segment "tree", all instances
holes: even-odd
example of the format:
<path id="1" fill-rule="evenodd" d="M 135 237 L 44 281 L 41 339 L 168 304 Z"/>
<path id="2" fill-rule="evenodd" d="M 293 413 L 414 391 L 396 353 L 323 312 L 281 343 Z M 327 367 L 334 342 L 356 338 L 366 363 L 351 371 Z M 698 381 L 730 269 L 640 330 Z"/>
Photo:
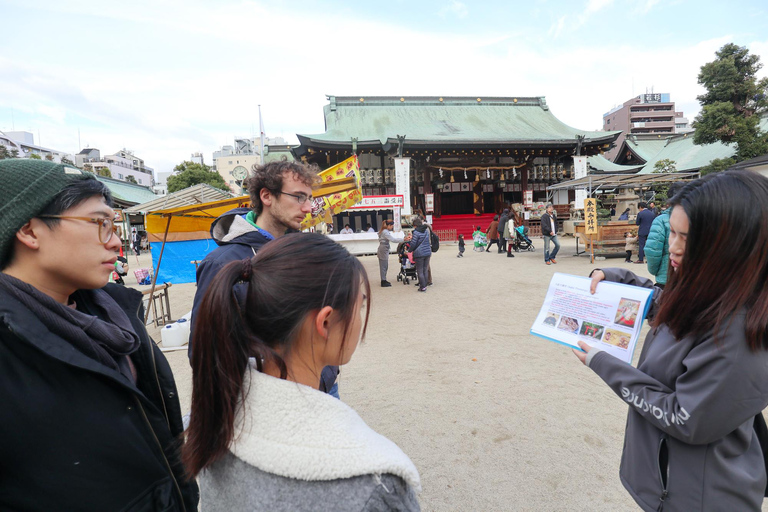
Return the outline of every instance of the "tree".
<path id="1" fill-rule="evenodd" d="M 111 170 L 107 167 L 99 167 L 95 169 L 94 173 L 99 176 L 110 178 L 112 178 Z"/>
<path id="2" fill-rule="evenodd" d="M 61 163 L 67 165 L 73 166 L 76 164 L 66 157 L 62 157 L 61 159 Z"/>
<path id="3" fill-rule="evenodd" d="M 12 156 L 12 151 L 8 150 L 7 146 L 1 145 L 0 146 L 0 160 L 5 159 L 15 158 L 16 157 Z"/>
<path id="4" fill-rule="evenodd" d="M 125 179 L 125 181 L 130 183 L 137 184 L 138 184 L 137 180 L 136 179 L 133 175 L 127 175 Z"/>
<path id="5" fill-rule="evenodd" d="M 719 172 L 727 169 L 736 163 L 735 159 L 731 158 L 723 158 L 721 159 L 716 159 L 711 161 L 710 164 L 700 169 L 700 173 L 702 176 L 713 172 Z"/>
<path id="6" fill-rule="evenodd" d="M 30 154 L 29 159 L 41 160 L 42 159 L 40 155 L 36 154 L 32 153 L 34 154 Z"/>
<path id="7" fill-rule="evenodd" d="M 768 108 L 768 77 L 757 81 L 756 74 L 762 67 L 759 56 L 750 55 L 746 47 L 740 47 L 730 42 L 716 52 L 717 59 L 702 66 L 698 78 L 698 83 L 706 88 L 706 93 L 697 97 L 702 106 L 702 110 L 696 117 L 693 124 L 695 129 L 694 140 L 695 144 L 710 144 L 718 141 L 728 144 L 736 144 L 736 161 L 741 161 L 768 153 L 768 134 L 761 132 L 759 128 L 760 117 Z"/>
<path id="8" fill-rule="evenodd" d="M 672 173 L 676 172 L 676 161 L 668 159 L 663 159 L 658 161 L 654 164 L 654 168 L 653 173 Z"/>
<path id="9" fill-rule="evenodd" d="M 51 154 L 48 154 L 44 156 L 47 161 L 53 161 L 54 159 L 53 155 Z"/>
<path id="10" fill-rule="evenodd" d="M 202 183 L 206 183 L 212 186 L 226 191 L 230 191 L 229 187 L 221 175 L 216 172 L 211 171 L 209 166 L 188 161 L 184 161 L 174 168 L 175 173 L 168 178 L 167 182 L 168 192 L 171 193 Z"/>

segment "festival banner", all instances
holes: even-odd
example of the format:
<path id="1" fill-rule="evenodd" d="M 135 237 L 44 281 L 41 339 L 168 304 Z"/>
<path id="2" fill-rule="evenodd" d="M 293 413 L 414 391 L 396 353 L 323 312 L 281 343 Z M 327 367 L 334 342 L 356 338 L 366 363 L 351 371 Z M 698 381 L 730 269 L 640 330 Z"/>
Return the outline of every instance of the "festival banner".
<path id="1" fill-rule="evenodd" d="M 312 210 L 301 224 L 300 229 L 304 230 L 323 222 L 332 223 L 332 216 L 337 214 L 358 203 L 362 200 L 362 191 L 360 187 L 360 177 L 359 162 L 357 156 L 353 156 L 323 171 L 319 175 L 322 183 L 328 183 L 338 179 L 354 177 L 357 182 L 357 187 L 353 190 L 334 194 L 327 196 L 316 197 L 313 199 Z"/>

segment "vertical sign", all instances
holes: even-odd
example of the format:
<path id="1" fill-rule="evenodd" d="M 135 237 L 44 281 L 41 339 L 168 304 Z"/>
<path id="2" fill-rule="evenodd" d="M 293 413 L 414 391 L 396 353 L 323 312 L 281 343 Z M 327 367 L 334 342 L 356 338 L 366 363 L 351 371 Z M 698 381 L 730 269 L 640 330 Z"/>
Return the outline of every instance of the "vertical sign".
<path id="1" fill-rule="evenodd" d="M 596 199 L 592 198 L 589 198 L 584 200 L 585 235 L 589 235 L 590 253 L 590 262 L 594 264 L 594 244 L 593 235 L 598 232 L 597 225 Z"/>
<path id="2" fill-rule="evenodd" d="M 432 193 L 427 193 L 429 194 L 425 194 L 425 207 L 426 211 L 425 213 L 429 214 L 433 213 L 434 209 L 434 194 Z"/>
<path id="3" fill-rule="evenodd" d="M 592 198 L 584 199 L 584 208 L 585 230 L 585 234 L 594 234 L 598 233 L 597 226 L 596 199 Z"/>
<path id="4" fill-rule="evenodd" d="M 533 208 L 533 191 L 531 190 L 527 190 L 525 191 L 524 192 L 524 206 L 527 208 Z"/>
<path id="5" fill-rule="evenodd" d="M 579 179 L 587 176 L 587 156 L 574 156 L 574 179 Z M 583 204 L 583 201 L 587 199 L 587 188 L 575 189 L 575 202 L 576 206 Z"/>
<path id="6" fill-rule="evenodd" d="M 394 231 L 397 232 L 401 231 L 401 209 L 398 205 L 392 208 L 394 209 L 393 210 Z"/>
<path id="7" fill-rule="evenodd" d="M 395 194 L 403 196 L 404 202 L 402 213 L 407 215 L 411 214 L 410 181 L 410 158 L 398 158 L 393 159 L 395 160 L 395 169 L 396 187 Z"/>

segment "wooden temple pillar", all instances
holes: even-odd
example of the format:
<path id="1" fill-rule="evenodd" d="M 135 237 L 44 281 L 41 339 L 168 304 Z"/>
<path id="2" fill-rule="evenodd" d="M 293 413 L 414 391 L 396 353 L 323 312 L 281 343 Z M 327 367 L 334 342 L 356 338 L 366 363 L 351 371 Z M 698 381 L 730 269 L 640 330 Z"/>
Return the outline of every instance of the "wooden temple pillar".
<path id="1" fill-rule="evenodd" d="M 473 207 L 475 215 L 480 215 L 484 213 L 484 197 L 482 187 L 482 183 L 478 180 L 473 181 Z M 477 173 L 478 171 L 474 171 Z"/>

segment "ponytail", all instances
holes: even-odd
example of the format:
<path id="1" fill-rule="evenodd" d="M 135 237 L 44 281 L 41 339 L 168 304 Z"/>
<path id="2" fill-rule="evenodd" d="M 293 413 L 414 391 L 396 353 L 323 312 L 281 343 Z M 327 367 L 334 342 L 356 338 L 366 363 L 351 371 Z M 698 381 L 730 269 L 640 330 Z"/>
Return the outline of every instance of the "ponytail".
<path id="1" fill-rule="evenodd" d="M 363 264 L 343 247 L 327 237 L 316 233 L 289 233 L 264 246 L 252 260 L 230 262 L 218 273 L 204 296 L 194 320 L 193 350 L 191 361 L 193 372 L 192 406 L 187 441 L 182 451 L 182 460 L 192 478 L 225 454 L 234 440 L 236 415 L 249 390 L 244 383 L 250 357 L 255 360 L 256 370 L 263 372 L 265 367 L 278 370 L 282 379 L 288 378 L 288 370 L 284 358 L 288 358 L 305 320 L 312 312 L 328 306 L 339 312 L 338 321 L 346 328 L 339 348 L 341 354 L 347 342 L 358 342 L 349 338 L 354 317 L 360 314 L 356 300 L 361 294 L 370 298 L 370 284 Z M 362 338 L 366 332 L 370 301 L 366 301 L 365 323 L 362 329 Z"/>
<path id="2" fill-rule="evenodd" d="M 284 378 L 287 372 L 284 361 L 272 350 L 255 337 L 244 320 L 246 296 L 250 294 L 253 270 L 252 260 L 230 262 L 219 272 L 204 296 L 196 317 L 192 343 L 196 348 L 192 353 L 193 387 L 190 422 L 187 441 L 182 450 L 182 460 L 192 478 L 224 454 L 234 438 L 234 426 L 238 404 L 247 392 L 243 388 L 245 371 L 250 357 L 255 357 L 257 369 L 262 370 L 264 360 L 268 358 L 275 362 Z"/>

